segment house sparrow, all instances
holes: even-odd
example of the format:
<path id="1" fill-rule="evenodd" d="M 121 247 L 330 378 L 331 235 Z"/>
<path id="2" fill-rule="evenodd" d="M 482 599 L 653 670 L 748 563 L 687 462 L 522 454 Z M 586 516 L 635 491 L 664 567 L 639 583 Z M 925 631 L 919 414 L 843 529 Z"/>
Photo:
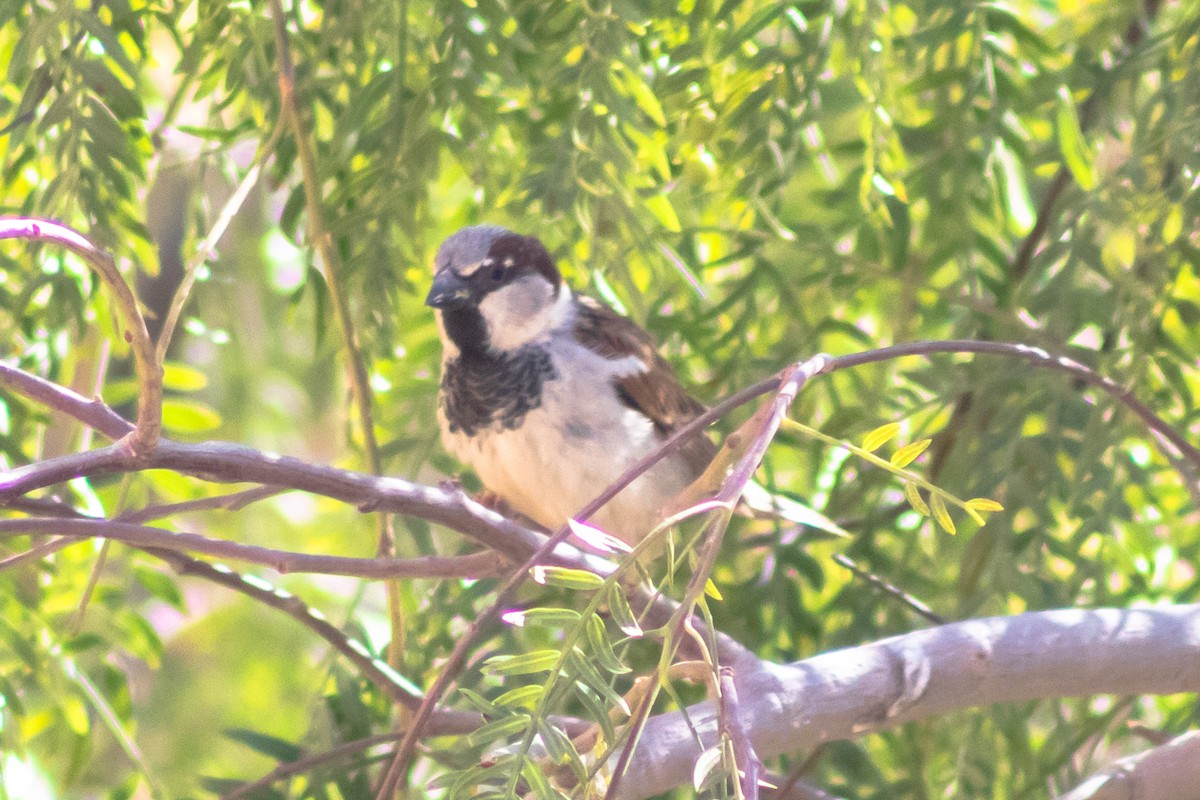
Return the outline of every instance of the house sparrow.
<path id="1" fill-rule="evenodd" d="M 646 331 L 597 301 L 577 293 L 564 283 L 549 253 L 537 238 L 482 224 L 460 230 L 443 242 L 435 258 L 435 276 L 425 303 L 434 308 L 444 349 L 438 417 L 444 444 L 453 455 L 476 470 L 486 489 L 513 509 L 548 529 L 557 529 L 675 431 L 706 410 L 682 386 Z M 638 477 L 589 519 L 590 523 L 632 545 L 644 538 L 669 513 L 682 510 L 674 501 L 702 475 L 717 451 L 710 439 L 697 435 Z M 841 536 L 849 535 L 821 513 L 751 482 L 744 487 L 742 511 L 776 518 Z"/>
<path id="2" fill-rule="evenodd" d="M 593 299 L 577 293 L 564 283 L 549 253 L 537 238 L 482 224 L 460 230 L 443 242 L 435 258 L 435 275 L 426 303 L 434 308 L 444 349 L 438 417 L 444 444 L 452 454 L 475 470 L 486 488 L 518 512 L 550 530 L 560 527 L 638 460 L 657 448 L 672 432 L 705 410 L 684 390 L 644 329 Z M 717 450 L 709 439 L 699 435 L 641 475 L 591 518 L 590 523 L 632 545 L 638 542 L 662 520 L 664 509 L 703 472 Z"/>

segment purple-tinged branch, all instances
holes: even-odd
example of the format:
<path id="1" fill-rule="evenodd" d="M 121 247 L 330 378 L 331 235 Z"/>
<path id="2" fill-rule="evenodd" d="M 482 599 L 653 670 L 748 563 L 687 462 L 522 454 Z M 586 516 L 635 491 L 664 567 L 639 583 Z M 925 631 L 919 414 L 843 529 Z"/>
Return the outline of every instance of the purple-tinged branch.
<path id="1" fill-rule="evenodd" d="M 462 556 L 426 556 L 407 559 L 383 558 L 358 558 L 300 553 L 250 545 L 188 533 L 180 533 L 114 520 L 37 518 L 0 520 L 0 537 L 33 534 L 67 537 L 79 541 L 94 538 L 102 538 L 122 542 L 139 548 L 198 553 L 218 558 L 247 562 L 269 567 L 281 573 L 313 573 L 375 579 L 414 578 L 461 578 L 474 579 L 495 577 L 506 572 L 506 562 L 490 551 Z"/>
<path id="2" fill-rule="evenodd" d="M 162 416 L 162 367 L 158 360 L 143 316 L 132 291 L 119 272 L 112 255 L 97 247 L 83 235 L 64 225 L 49 220 L 28 218 L 0 219 L 0 239 L 20 239 L 31 242 L 51 242 L 74 252 L 96 273 L 112 294 L 123 318 L 126 337 L 131 347 L 139 383 L 137 425 L 127 438 L 130 450 L 140 460 L 152 454 L 161 434 Z"/>

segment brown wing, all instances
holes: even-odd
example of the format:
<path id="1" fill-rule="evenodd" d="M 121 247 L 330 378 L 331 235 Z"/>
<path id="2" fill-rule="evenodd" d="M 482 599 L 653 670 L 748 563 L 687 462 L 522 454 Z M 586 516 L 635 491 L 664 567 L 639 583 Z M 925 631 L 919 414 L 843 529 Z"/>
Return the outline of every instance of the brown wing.
<path id="1" fill-rule="evenodd" d="M 575 336 L 585 347 L 608 359 L 618 359 L 633 356 L 646 365 L 647 370 L 613 381 L 623 403 L 648 417 L 662 436 L 667 436 L 705 411 L 705 407 L 687 393 L 678 381 L 672 368 L 658 353 L 653 340 L 643 329 L 592 298 L 581 296 Z M 680 451 L 695 476 L 699 476 L 715 454 L 716 448 L 706 436 L 700 435 L 691 439 Z"/>

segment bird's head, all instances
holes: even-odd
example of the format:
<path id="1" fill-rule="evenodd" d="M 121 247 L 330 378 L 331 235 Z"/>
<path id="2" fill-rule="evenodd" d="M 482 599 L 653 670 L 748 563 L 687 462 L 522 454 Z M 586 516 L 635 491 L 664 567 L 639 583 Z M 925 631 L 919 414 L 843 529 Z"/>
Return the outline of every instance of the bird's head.
<path id="1" fill-rule="evenodd" d="M 535 237 L 519 235 L 499 226 L 480 225 L 461 229 L 442 242 L 435 258 L 435 273 L 426 304 L 436 309 L 447 357 L 514 350 L 545 335 L 568 321 L 570 295 L 547 249 Z"/>

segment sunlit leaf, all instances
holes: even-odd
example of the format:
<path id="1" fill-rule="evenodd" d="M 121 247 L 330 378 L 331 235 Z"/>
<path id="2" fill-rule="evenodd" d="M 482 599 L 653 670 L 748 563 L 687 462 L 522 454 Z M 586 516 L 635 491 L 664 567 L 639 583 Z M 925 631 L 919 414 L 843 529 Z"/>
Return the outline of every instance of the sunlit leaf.
<path id="1" fill-rule="evenodd" d="M 467 737 L 468 742 L 475 746 L 490 743 L 497 740 L 502 740 L 524 731 L 528 728 L 530 721 L 529 715 L 523 714 L 517 714 L 486 723 Z"/>
<path id="2" fill-rule="evenodd" d="M 1091 190 L 1096 185 L 1096 177 L 1092 156 L 1083 134 L 1069 90 L 1064 86 L 1059 88 L 1056 115 L 1056 126 L 1060 151 L 1075 181 L 1084 190 Z"/>
<path id="3" fill-rule="evenodd" d="M 941 495 L 935 492 L 930 495 L 930 505 L 933 517 L 942 528 L 948 533 L 952 535 L 956 533 L 956 528 L 954 522 L 949 513 L 944 499 Z"/>
<path id="4" fill-rule="evenodd" d="M 630 668 L 624 664 L 613 650 L 603 623 L 598 617 L 593 616 L 588 619 L 586 630 L 586 637 L 597 666 L 613 674 L 624 674 L 629 672 Z"/>
<path id="5" fill-rule="evenodd" d="M 920 514 L 924 516 L 928 516 L 932 513 L 929 507 L 921 496 L 919 488 L 915 483 L 909 481 L 904 483 L 904 494 L 911 507 Z"/>
<path id="6" fill-rule="evenodd" d="M 873 452 L 896 436 L 900 431 L 901 427 L 900 423 L 892 422 L 881 426 L 866 435 L 861 448 L 869 452 Z"/>
<path id="7" fill-rule="evenodd" d="M 484 663 L 483 667 L 486 672 L 497 675 L 521 675 L 547 671 L 555 669 L 561 656 L 560 652 L 556 650 L 536 650 L 518 655 L 500 655 L 489 658 Z"/>
<path id="8" fill-rule="evenodd" d="M 993 141 L 992 156 L 1000 171 L 1001 187 L 1006 206 L 1008 217 L 1014 230 L 1021 235 L 1028 233 L 1035 221 L 1035 212 L 1026 181 L 1023 167 L 1016 155 L 1010 150 L 1001 138 L 997 137 Z"/>
<path id="9" fill-rule="evenodd" d="M 615 582 L 610 589 L 607 599 L 609 610 L 613 620 L 626 636 L 637 639 L 643 635 L 643 631 L 634 614 L 624 594 L 623 588 Z"/>
<path id="10" fill-rule="evenodd" d="M 933 441 L 928 438 L 911 443 L 900 448 L 893 454 L 889 460 L 892 465 L 898 468 L 903 468 L 909 465 L 927 449 Z"/>
<path id="11" fill-rule="evenodd" d="M 529 685 L 516 688 L 503 693 L 495 699 L 494 705 L 502 708 L 532 707 L 543 697 L 545 689 L 540 685 Z"/>
<path id="12" fill-rule="evenodd" d="M 173 432 L 184 434 L 194 434 L 208 432 L 220 427 L 222 421 L 220 416 L 214 409 L 198 401 L 173 398 L 165 398 L 162 404 L 163 426 Z"/>
<path id="13" fill-rule="evenodd" d="M 600 588 L 604 585 L 604 579 L 594 573 L 578 569 L 548 566 L 538 566 L 533 568 L 532 573 L 533 580 L 540 584 L 575 590 L 594 590 Z"/>

